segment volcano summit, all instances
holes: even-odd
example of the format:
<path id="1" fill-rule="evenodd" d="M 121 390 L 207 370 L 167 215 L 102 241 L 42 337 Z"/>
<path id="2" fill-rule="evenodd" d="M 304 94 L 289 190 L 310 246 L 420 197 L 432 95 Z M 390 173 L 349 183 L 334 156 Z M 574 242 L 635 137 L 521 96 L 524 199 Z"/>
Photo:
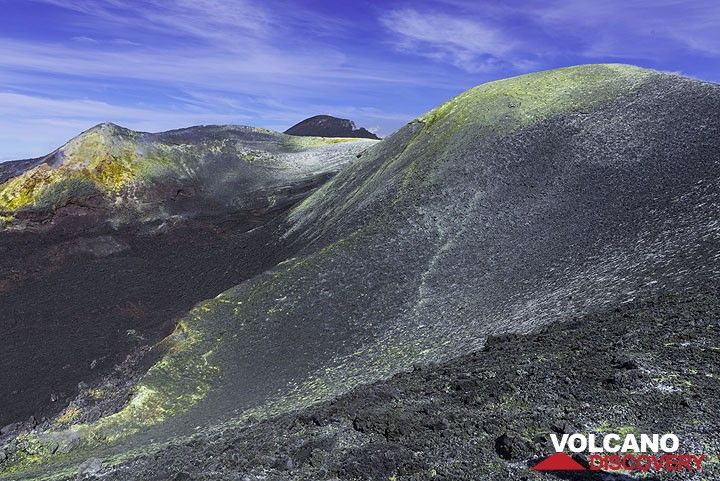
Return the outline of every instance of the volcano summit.
<path id="1" fill-rule="evenodd" d="M 285 131 L 286 134 L 300 136 L 340 137 L 347 138 L 364 138 L 380 140 L 378 136 L 364 128 L 357 128 L 354 122 L 348 119 L 342 119 L 327 115 L 318 115 L 301 121 Z"/>

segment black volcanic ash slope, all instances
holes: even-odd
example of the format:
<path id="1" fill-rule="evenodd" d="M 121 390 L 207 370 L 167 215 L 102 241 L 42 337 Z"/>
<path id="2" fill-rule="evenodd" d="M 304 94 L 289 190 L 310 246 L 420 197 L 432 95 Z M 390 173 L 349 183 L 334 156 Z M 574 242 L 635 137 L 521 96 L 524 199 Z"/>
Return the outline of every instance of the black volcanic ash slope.
<path id="1" fill-rule="evenodd" d="M 633 336 L 623 315 L 590 316 L 659 298 L 675 298 L 716 291 L 720 272 L 720 164 L 720 86 L 620 65 L 592 65 L 544 72 L 481 85 L 428 113 L 370 149 L 288 213 L 278 231 L 294 257 L 198 306 L 185 315 L 168 343 L 172 349 L 137 385 L 131 400 L 122 411 L 97 422 L 74 427 L 81 444 L 67 455 L 51 455 L 53 440 L 68 433 L 35 433 L 5 461 L 7 476 L 25 479 L 51 471 L 74 477 L 79 463 L 92 456 L 106 462 L 105 473 L 112 480 L 114 465 L 160 457 L 168 448 L 193 451 L 206 442 L 249 422 L 302 409 L 424 362 L 445 362 L 482 348 L 488 336 L 527 333 L 555 321 L 606 322 L 607 335 Z M 359 466 L 341 462 L 329 475 L 345 479 L 382 479 L 387 473 L 405 479 L 425 479 L 439 472 L 432 464 L 451 463 L 457 454 L 431 449 L 406 468 L 413 443 L 426 434 L 399 432 L 406 448 L 370 443 Z M 652 404 L 676 403 L 677 372 L 662 359 L 677 357 L 678 363 L 713 380 L 712 353 L 695 356 L 682 349 L 669 353 L 642 340 L 639 345 L 626 341 L 658 379 L 646 385 Z M 476 422 L 488 423 L 477 442 L 493 443 L 505 425 L 492 423 L 493 409 L 538 408 L 538 434 L 549 427 L 542 411 L 553 401 L 542 397 L 528 380 L 500 374 L 499 400 L 490 402 Z M 714 296 L 691 307 L 683 323 L 675 323 L 672 305 L 640 314 L 636 329 L 652 325 L 651 316 L 662 316 L 657 337 L 685 342 L 682 332 L 708 331 L 698 348 L 715 349 Z M 345 447 L 362 450 L 365 431 L 394 442 L 396 422 L 383 414 L 382 401 L 367 401 L 379 411 L 359 417 L 356 437 L 318 448 L 342 461 Z M 229 454 L 202 474 L 209 479 L 239 478 L 272 462 L 262 454 L 242 462 L 246 444 L 226 445 Z M 510 463 L 525 462 L 532 449 L 522 444 L 534 433 L 522 432 L 515 453 L 502 451 L 488 468 L 501 480 Z M 466 372 L 471 381 L 493 361 L 501 368 L 521 363 L 514 373 L 529 372 L 531 365 L 491 346 L 490 357 Z M 455 420 L 433 419 L 434 413 L 399 403 L 392 416 L 422 418 L 440 430 Z M 675 427 L 684 438 L 693 437 L 692 426 L 698 426 L 700 441 L 710 441 L 715 417 Z M 275 456 L 275 479 L 292 479 L 298 457 Z M 569 332 L 575 355 L 581 356 L 604 338 Z M 702 383 L 693 413 L 709 412 L 716 400 L 711 384 Z M 641 421 L 632 400 L 602 398 L 627 415 L 626 422 Z M 168 469 L 167 479 L 187 479 L 181 454 Z M 530 351 L 530 344 L 546 340 L 541 336 L 517 341 L 520 348 L 547 358 L 547 345 Z M 593 409 L 591 403 L 572 396 L 564 401 L 571 413 Z M 542 375 L 571 368 L 570 359 L 558 359 L 556 365 L 544 364 Z M 467 440 L 449 430 L 446 446 L 468 446 Z M 269 428 L 271 446 L 281 442 L 279 431 Z M 465 372 L 462 367 L 447 370 L 448 380 Z M 469 459 L 473 452 L 457 447 L 459 459 Z M 483 474 L 471 464 L 463 473 Z M 446 472 L 445 479 L 459 479 L 457 472 Z M 453 387 L 429 388 L 430 395 Z M 572 386 L 576 373 L 564 375 Z M 369 464 L 380 471 L 363 472 Z"/>
<path id="2" fill-rule="evenodd" d="M 365 138 L 379 140 L 378 136 L 364 128 L 357 128 L 353 121 L 346 119 L 342 119 L 327 115 L 317 115 L 301 121 L 285 131 L 286 134 L 300 136 L 334 137 L 351 138 Z"/>
<path id="3" fill-rule="evenodd" d="M 155 134 L 135 132 L 108 123 L 92 128 L 43 159 L 0 164 L 0 176 L 7 177 L 0 187 L 0 329 L 3 338 L 0 358 L 0 426 L 62 410 L 69 396 L 74 396 L 79 382 L 98 378 L 138 347 L 153 344 L 174 330 L 176 319 L 200 300 L 211 297 L 284 259 L 286 255 L 272 233 L 274 219 L 331 177 L 339 167 L 373 142 L 337 142 L 311 138 L 299 139 L 266 130 L 237 126 L 203 126 Z"/>

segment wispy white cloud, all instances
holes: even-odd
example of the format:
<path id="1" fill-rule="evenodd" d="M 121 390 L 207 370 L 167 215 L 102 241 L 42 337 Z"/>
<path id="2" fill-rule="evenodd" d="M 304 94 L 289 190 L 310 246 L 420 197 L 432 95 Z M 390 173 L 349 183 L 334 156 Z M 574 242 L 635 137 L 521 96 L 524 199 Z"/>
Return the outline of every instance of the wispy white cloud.
<path id="1" fill-rule="evenodd" d="M 720 3 L 715 0 L 605 0 L 550 0 L 538 1 L 490 0 L 483 2 L 468 0 L 438 0 L 443 9 L 407 8 L 382 13 L 380 19 L 382 25 L 393 34 L 394 45 L 402 51 L 446 63 L 470 72 L 496 71 L 514 67 L 519 70 L 535 69 L 568 58 L 589 62 L 601 59 L 620 59 L 661 63 L 664 58 L 676 58 L 683 53 L 710 56 L 720 56 Z"/>
<path id="2" fill-rule="evenodd" d="M 137 125 L 145 124 L 149 118 L 154 122 L 177 122 L 177 116 L 190 116 L 198 120 L 208 116 L 205 114 L 195 114 L 184 112 L 174 112 L 166 110 L 115 105 L 106 102 L 83 99 L 56 99 L 5 92 L 0 92 L 0 118 L 26 119 L 35 117 L 35 112 L 43 112 L 46 117 L 59 119 L 68 118 L 83 120 L 91 120 L 105 115 L 109 119 L 116 119 L 133 123 Z M 235 118 L 244 116 L 238 114 L 232 114 Z"/>
<path id="3" fill-rule="evenodd" d="M 578 52 L 588 57 L 617 57 L 656 60 L 679 50 L 691 51 L 712 56 L 720 55 L 720 2 L 713 0 L 638 0 L 630 2 L 622 0 L 611 0 L 601 1 L 587 0 L 557 1 L 528 7 L 527 11 L 538 24 L 559 36 L 573 36 L 581 40 L 580 45 L 576 45 Z"/>
<path id="4" fill-rule="evenodd" d="M 69 34 L 35 38 L 0 36 L 0 159 L 46 154 L 49 140 L 55 145 L 97 122 L 112 121 L 138 130 L 160 130 L 200 123 L 245 123 L 282 130 L 305 117 L 321 112 L 350 117 L 360 123 L 380 124 L 383 135 L 421 112 L 399 113 L 377 101 L 376 94 L 406 88 L 456 89 L 450 76 L 430 69 L 407 69 L 391 60 L 371 55 L 355 55 L 334 43 L 345 35 L 346 21 L 301 8 L 283 8 L 269 0 L 146 0 L 141 4 L 115 0 L 32 0 L 65 14 L 60 29 Z M 331 33 L 334 42 L 322 38 Z M 27 148 L 34 139 L 35 148 Z"/>
<path id="5" fill-rule="evenodd" d="M 119 78 L 178 83 L 236 90 L 250 84 L 262 87 L 297 85 L 299 79 L 313 79 L 330 83 L 334 80 L 353 77 L 379 78 L 370 73 L 366 74 L 343 68 L 344 56 L 339 53 L 328 52 L 324 55 L 289 53 L 268 46 L 249 51 L 243 55 L 212 51 L 200 48 L 188 48 L 176 51 L 153 47 L 138 49 L 110 49 L 94 48 L 91 44 L 83 48 L 58 44 L 36 43 L 0 38 L 0 66 L 10 69 L 44 72 L 71 76 Z M 265 82 L 261 84 L 256 83 L 260 75 Z"/>
<path id="6" fill-rule="evenodd" d="M 93 29 L 99 21 L 136 31 L 145 30 L 180 38 L 193 38 L 207 42 L 228 51 L 237 51 L 252 47 L 257 42 L 276 38 L 280 35 L 295 32 L 300 29 L 308 33 L 319 34 L 336 33 L 346 25 L 342 20 L 302 8 L 289 8 L 281 2 L 246 0 L 147 0 L 141 4 L 117 0 L 31 0 L 84 14 L 84 16 L 75 20 L 76 24 L 85 28 Z"/>
<path id="7" fill-rule="evenodd" d="M 381 18 L 382 25 L 395 34 L 396 46 L 402 50 L 416 53 L 435 60 L 446 61 L 461 69 L 473 72 L 484 71 L 494 68 L 497 64 L 506 62 L 508 54 L 516 48 L 518 41 L 504 34 L 502 30 L 491 24 L 478 19 L 463 18 L 436 12 L 423 12 L 408 8 L 386 12 Z"/>
<path id="8" fill-rule="evenodd" d="M 72 40 L 77 42 L 92 43 L 97 43 L 97 40 L 94 39 L 90 37 L 84 36 L 74 36 L 76 37 L 72 37 Z"/>
<path id="9" fill-rule="evenodd" d="M 163 83 L 184 88 L 206 89 L 255 95 L 291 95 L 331 89 L 345 89 L 363 82 L 414 85 L 443 85 L 443 74 L 431 75 L 429 69 L 421 75 L 396 67 L 393 61 L 380 58 L 351 56 L 330 44 L 312 41 L 312 36 L 329 29 L 342 30 L 344 22 L 305 9 L 291 8 L 269 10 L 269 3 L 258 4 L 249 0 L 147 0 L 140 9 L 136 4 L 116 0 L 33 0 L 84 14 L 72 21 L 81 25 L 82 35 L 75 35 L 72 45 L 54 41 L 32 41 L 0 37 L 0 68 L 16 72 L 31 72 L 84 78 L 126 79 Z M 127 36 L 103 39 L 104 32 L 117 33 L 116 25 L 122 25 Z M 152 37 L 153 41 L 142 41 L 148 30 L 161 30 L 164 35 Z M 43 84 L 44 79 L 38 75 L 36 81 Z"/>

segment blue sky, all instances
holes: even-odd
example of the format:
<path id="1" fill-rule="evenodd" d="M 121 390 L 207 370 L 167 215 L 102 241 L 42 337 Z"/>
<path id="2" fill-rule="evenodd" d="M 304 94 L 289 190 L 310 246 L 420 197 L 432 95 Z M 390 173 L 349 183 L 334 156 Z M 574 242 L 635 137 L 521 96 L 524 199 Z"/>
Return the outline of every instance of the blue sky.
<path id="1" fill-rule="evenodd" d="M 246 124 L 281 130 L 308 116 L 325 113 L 352 119 L 384 136 L 413 118 L 466 89 L 482 82 L 538 70 L 582 63 L 621 62 L 681 73 L 711 81 L 720 82 L 720 3 L 716 0 L 561 0 L 551 1 L 475 0 L 397 1 L 155 0 L 0 0 L 0 160 L 44 155 L 84 129 L 107 120 L 138 130 L 157 131 L 197 124 L 222 123 Z"/>

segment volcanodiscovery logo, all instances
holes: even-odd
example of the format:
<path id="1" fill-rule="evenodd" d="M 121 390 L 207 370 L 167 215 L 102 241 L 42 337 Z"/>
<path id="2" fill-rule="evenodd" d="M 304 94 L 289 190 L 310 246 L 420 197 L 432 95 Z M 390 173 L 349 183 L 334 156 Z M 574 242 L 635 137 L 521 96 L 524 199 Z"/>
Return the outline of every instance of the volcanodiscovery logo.
<path id="1" fill-rule="evenodd" d="M 556 452 L 537 464 L 531 469 L 541 471 L 578 471 L 582 470 L 603 471 L 695 471 L 701 470 L 705 455 L 692 453 L 678 453 L 680 445 L 679 438 L 673 434 L 630 434 L 622 435 L 615 433 L 610 433 L 600 436 L 593 434 L 567 433 L 560 436 L 554 433 L 550 435 L 553 446 Z M 568 451 L 587 460 L 587 465 L 582 464 L 566 452 Z"/>

